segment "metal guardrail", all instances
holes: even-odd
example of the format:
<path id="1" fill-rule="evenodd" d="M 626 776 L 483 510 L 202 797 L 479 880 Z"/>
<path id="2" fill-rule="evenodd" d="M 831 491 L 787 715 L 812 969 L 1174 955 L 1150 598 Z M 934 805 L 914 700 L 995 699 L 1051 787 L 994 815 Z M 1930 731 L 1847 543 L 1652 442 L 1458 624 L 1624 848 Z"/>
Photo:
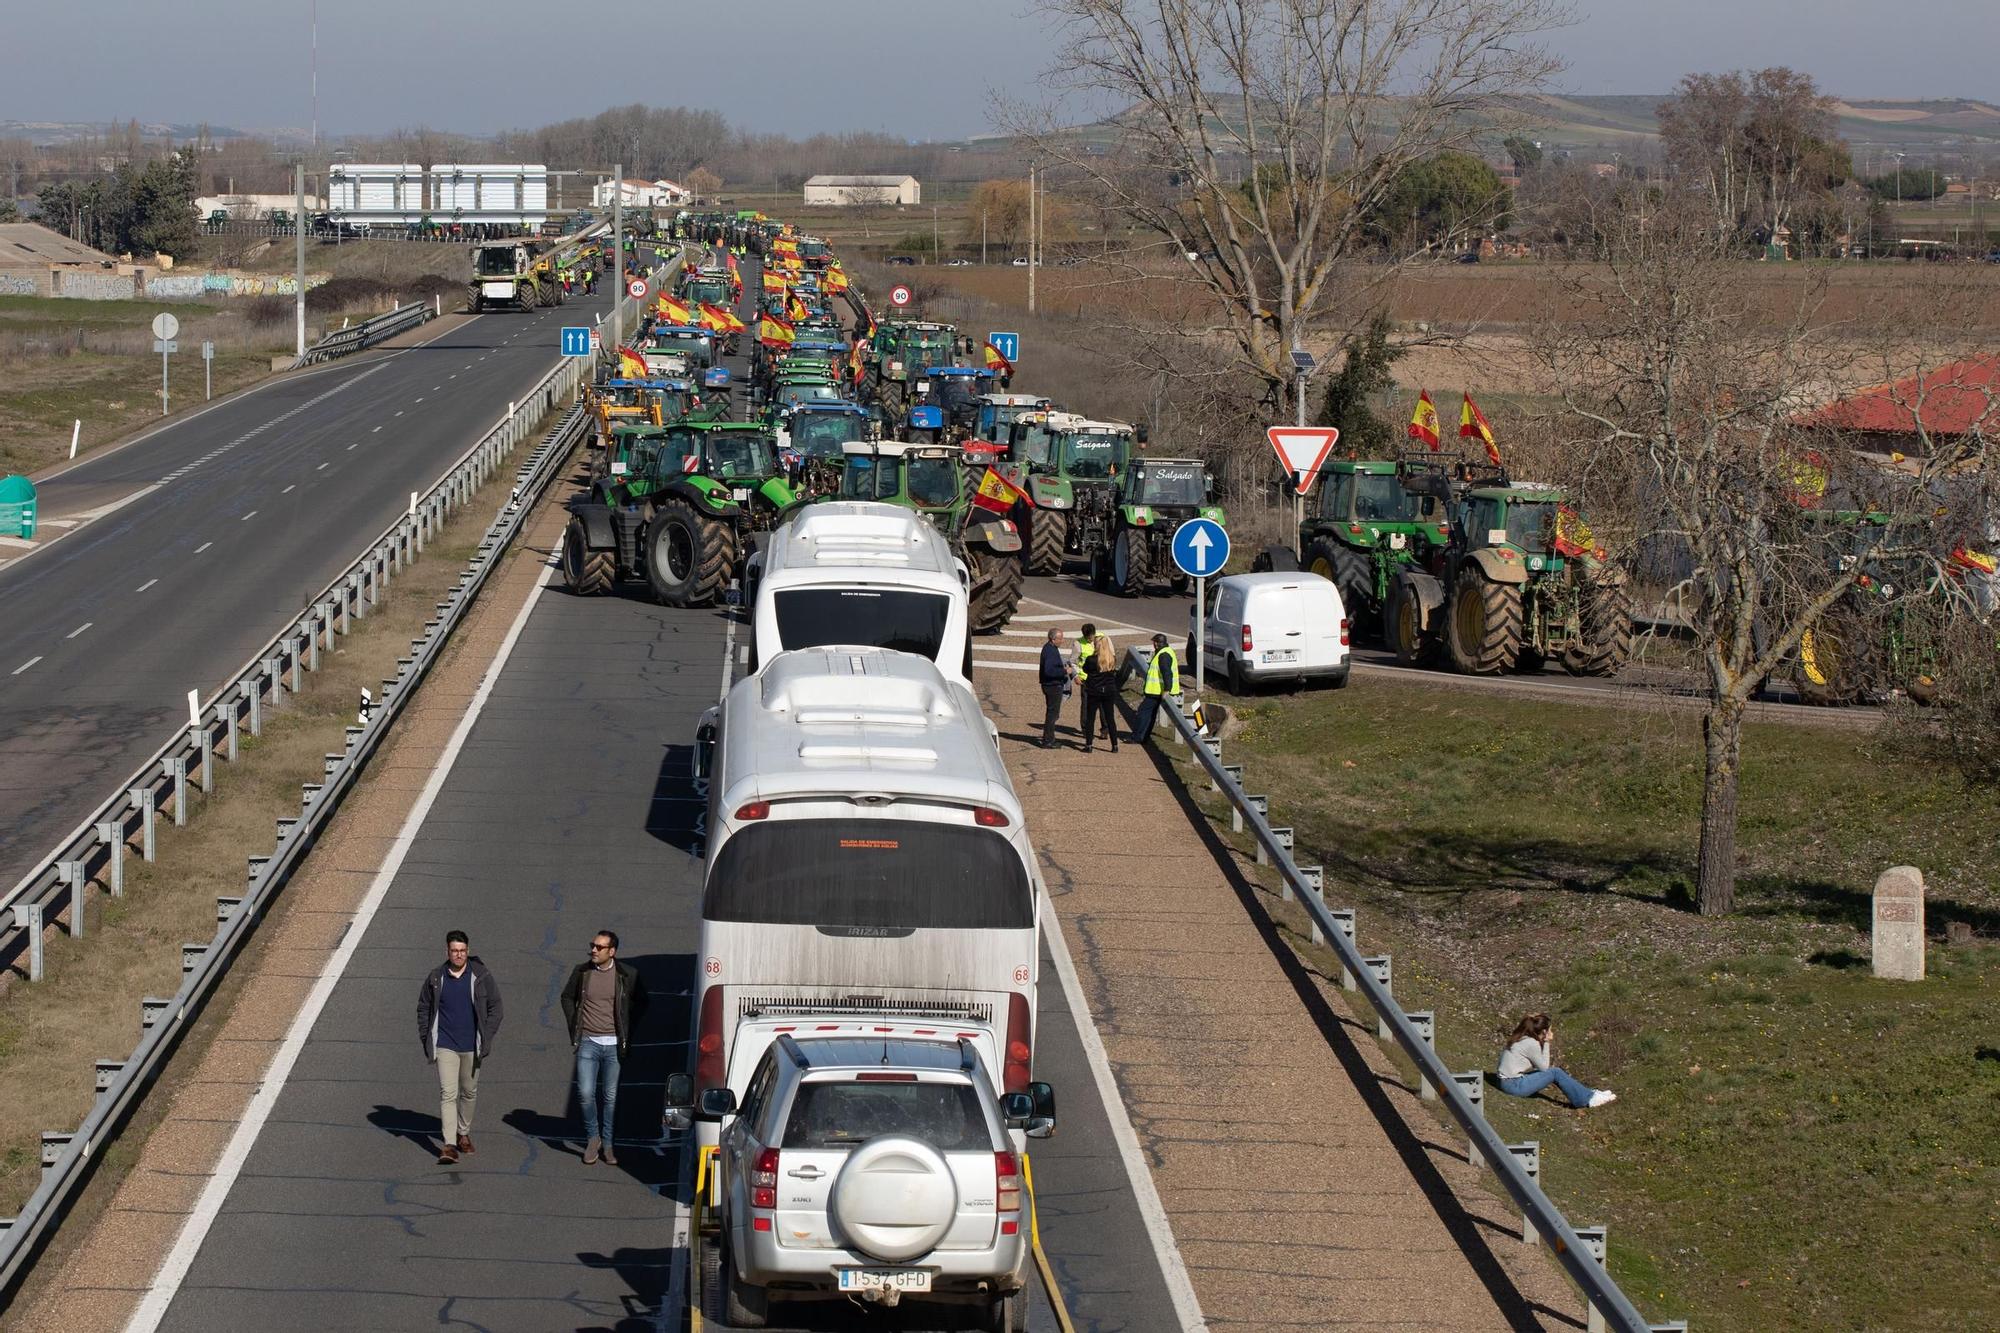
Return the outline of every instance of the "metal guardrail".
<path id="1" fill-rule="evenodd" d="M 74 1133 L 42 1133 L 42 1181 L 18 1217 L 0 1220 L 0 1291 L 6 1291 L 88 1175 L 90 1166 L 173 1052 L 271 901 L 289 880 L 440 653 L 542 492 L 588 427 L 583 405 L 574 403 L 517 471 L 513 494 L 484 536 L 468 567 L 411 648 L 364 724 L 347 728 L 344 752 L 327 756 L 323 780 L 305 785 L 300 816 L 279 821 L 276 847 L 270 855 L 250 857 L 244 896 L 218 899 L 217 929 L 210 941 L 182 945 L 183 982 L 174 997 L 142 999 L 142 1034 L 128 1059 L 97 1063 L 97 1101 Z M 250 734 L 259 731 L 261 692 L 271 687 L 274 705 L 284 698 L 287 661 L 297 689 L 297 672 L 317 658 L 322 632 L 327 639 L 374 603 L 391 574 L 415 556 L 452 508 L 466 502 L 547 409 L 575 391 L 583 362 L 568 362 L 551 372 L 528 400 L 510 414 L 308 611 L 303 634 L 282 636 L 272 645 L 286 655 L 264 658 L 223 698 L 224 752 L 233 758 L 240 712 L 237 694 L 247 701 Z M 214 764 L 215 709 L 212 705 L 195 743 L 201 764 Z M 73 918 L 80 921 L 86 877 L 62 882 Z M 187 799 L 185 756 L 169 752 L 170 767 L 178 765 L 176 813 L 184 814 Z M 150 856 L 154 810 L 148 786 L 143 835 Z M 119 840 L 111 842 L 112 886 L 117 893 Z M 121 830 L 130 813 L 113 816 L 108 827 Z M 39 903 L 36 907 L 35 948 L 39 952 Z"/>
<path id="2" fill-rule="evenodd" d="M 334 359 L 366 349 L 435 318 L 437 311 L 433 304 L 413 303 L 326 335 L 299 358 L 296 365 L 301 366 Z"/>
<path id="3" fill-rule="evenodd" d="M 1294 858 L 1294 830 L 1270 823 L 1268 796 L 1246 794 L 1240 765 L 1222 764 L 1220 740 L 1198 732 L 1176 698 L 1168 695 L 1164 709 L 1183 744 L 1187 744 L 1231 809 L 1232 831 L 1247 831 L 1255 842 L 1257 863 L 1273 865 L 1283 879 L 1282 898 L 1298 901 L 1311 921 L 1313 942 L 1330 947 L 1339 959 L 1343 988 L 1361 993 L 1377 1014 L 1377 1038 L 1394 1041 L 1418 1068 L 1423 1099 L 1440 1101 L 1467 1136 L 1472 1162 L 1490 1166 L 1523 1215 L 1523 1241 L 1545 1240 L 1588 1301 L 1590 1333 L 1609 1327 L 1628 1333 L 1685 1333 L 1686 1322 L 1648 1323 L 1604 1267 L 1606 1236 L 1604 1227 L 1574 1228 L 1540 1187 L 1541 1147 L 1539 1141 L 1505 1144 L 1483 1116 L 1484 1069 L 1457 1073 L 1446 1068 L 1435 1050 L 1435 1014 L 1405 1011 L 1392 993 L 1392 960 L 1387 956 L 1365 957 L 1356 941 L 1354 910 L 1327 908 L 1322 867 L 1298 865 Z M 1130 647 L 1127 658 L 1143 675 L 1151 652 Z"/>

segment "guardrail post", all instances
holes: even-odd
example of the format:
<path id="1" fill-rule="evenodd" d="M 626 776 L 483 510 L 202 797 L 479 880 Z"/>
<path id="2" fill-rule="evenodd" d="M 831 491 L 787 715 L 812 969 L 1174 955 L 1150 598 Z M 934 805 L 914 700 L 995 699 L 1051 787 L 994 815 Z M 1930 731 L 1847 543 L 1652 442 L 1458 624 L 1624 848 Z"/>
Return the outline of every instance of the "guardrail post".
<path id="1" fill-rule="evenodd" d="M 81 938 L 85 933 L 85 913 L 87 905 L 89 880 L 85 861 L 80 860 L 59 861 L 56 866 L 59 882 L 68 886 L 70 903 L 68 934 L 73 938 Z"/>
<path id="2" fill-rule="evenodd" d="M 217 921 L 219 925 L 226 922 L 231 913 L 239 908 L 243 904 L 243 899 L 239 897 L 217 897 Z"/>
<path id="3" fill-rule="evenodd" d="M 1289 856 L 1294 847 L 1294 829 L 1287 826 L 1273 826 L 1271 832 L 1280 849 Z M 1261 840 L 1258 842 L 1258 857 L 1260 865 L 1269 863 L 1269 857 Z M 1288 901 L 1293 897 L 1288 879 L 1281 881 L 1283 898 Z"/>
<path id="4" fill-rule="evenodd" d="M 120 819 L 98 822 L 97 833 L 107 852 L 107 884 L 109 891 L 114 898 L 123 898 L 123 855 L 125 848 L 123 820 L 121 815 Z"/>
<path id="5" fill-rule="evenodd" d="M 142 859 L 149 863 L 155 860 L 155 795 L 150 785 L 142 785 L 129 788 L 128 797 L 132 806 L 140 814 L 140 843 Z"/>
<path id="6" fill-rule="evenodd" d="M 259 737 L 261 733 L 261 680 L 252 680 L 242 684 L 239 688 L 245 708 L 249 733 L 253 737 Z"/>
<path id="7" fill-rule="evenodd" d="M 1219 737 L 1204 736 L 1201 743 L 1207 748 L 1211 756 L 1219 763 L 1222 755 L 1222 743 Z"/>
<path id="8" fill-rule="evenodd" d="M 1510 1154 L 1529 1180 L 1539 1185 L 1541 1169 L 1541 1154 L 1539 1140 L 1530 1140 L 1522 1143 L 1506 1145 Z M 1522 1218 L 1522 1241 L 1527 1244 L 1538 1243 L 1538 1235 L 1525 1212 Z"/>
<path id="9" fill-rule="evenodd" d="M 65 1150 L 74 1139 L 74 1134 L 69 1132 L 53 1132 L 45 1131 L 40 1134 L 41 1152 L 41 1170 L 44 1178 L 55 1168 Z"/>
<path id="10" fill-rule="evenodd" d="M 174 824 L 178 827 L 183 827 L 187 824 L 188 806 L 187 762 L 184 756 L 168 756 L 162 761 L 163 775 L 171 781 L 174 807 Z"/>
<path id="11" fill-rule="evenodd" d="M 309 814 L 316 802 L 323 788 L 323 783 L 304 783 L 302 787 L 302 810 Z"/>
<path id="12" fill-rule="evenodd" d="M 113 1082 L 124 1067 L 125 1062 L 121 1060 L 100 1060 L 95 1061 L 94 1090 L 100 1094 L 108 1090 Z"/>
<path id="13" fill-rule="evenodd" d="M 1602 1267 L 1606 1262 L 1608 1232 L 1604 1225 L 1574 1227 L 1573 1230 L 1587 1253 Z M 1586 1333 L 1606 1333 L 1606 1323 L 1602 1312 L 1594 1303 L 1587 1300 L 1587 1320 Z"/>
<path id="14" fill-rule="evenodd" d="M 212 754 L 206 721 L 189 727 L 189 740 L 193 748 L 193 768 L 191 776 L 205 795 L 213 791 Z"/>
<path id="15" fill-rule="evenodd" d="M 13 914 L 16 927 L 24 931 L 28 943 L 29 981 L 38 983 L 43 980 L 45 959 L 44 946 L 44 907 L 38 903 L 18 903 L 13 905 Z"/>
<path id="16" fill-rule="evenodd" d="M 302 691 L 303 659 L 303 645 L 300 641 L 300 637 L 295 633 L 287 638 L 285 646 L 289 660 L 290 686 L 292 693 L 296 694 Z"/>
<path id="17" fill-rule="evenodd" d="M 1436 1024 L 1434 1011 L 1406 1011 L 1406 1015 L 1426 1045 L 1435 1053 L 1436 1046 L 1435 1033 Z M 1437 1100 L 1438 1094 L 1436 1088 L 1420 1073 L 1420 1100 Z"/>
<path id="18" fill-rule="evenodd" d="M 206 942 L 183 942 L 181 949 L 181 963 L 184 976 L 191 973 L 199 966 L 209 947 Z"/>
<path id="19" fill-rule="evenodd" d="M 1330 909 L 1328 914 L 1332 919 L 1334 924 L 1351 944 L 1356 943 L 1355 910 L 1351 909 Z M 1343 962 L 1341 969 L 1340 983 L 1343 990 L 1351 992 L 1357 990 L 1357 980 Z"/>
<path id="20" fill-rule="evenodd" d="M 142 1021 L 142 1030 L 151 1030 L 172 1006 L 172 1000 L 168 998 L 154 997 L 147 996 L 141 999 Z"/>
<path id="21" fill-rule="evenodd" d="M 1484 1107 L 1485 1071 L 1476 1069 L 1471 1071 L 1454 1073 L 1452 1077 L 1459 1090 L 1484 1119 Z M 1482 1168 L 1485 1164 L 1476 1142 L 1468 1137 L 1468 1162 L 1476 1168 Z"/>
<path id="22" fill-rule="evenodd" d="M 261 674 L 270 678 L 272 687 L 272 704 L 274 709 L 283 708 L 286 688 L 282 667 L 283 656 L 265 658 L 260 665 Z"/>
<path id="23" fill-rule="evenodd" d="M 217 716 L 222 724 L 224 732 L 224 758 L 233 765 L 239 758 L 239 747 L 237 701 L 233 699 L 218 700 L 215 706 Z"/>
<path id="24" fill-rule="evenodd" d="M 1386 955 L 1363 958 L 1364 964 L 1368 966 L 1379 984 L 1393 995 L 1393 969 L 1392 958 Z M 1377 1021 L 1377 1039 L 1390 1040 L 1391 1034 L 1386 1018 L 1378 1014 Z"/>
<path id="25" fill-rule="evenodd" d="M 1321 865 L 1297 867 L 1307 893 L 1323 907 L 1324 903 L 1324 870 Z M 1308 913 L 1312 943 L 1323 946 L 1326 942 L 1316 916 Z M 1290 886 L 1288 880 L 1286 886 L 1288 898 L 1290 895 Z"/>
<path id="26" fill-rule="evenodd" d="M 302 625 L 305 653 L 304 669 L 308 671 L 318 672 L 320 664 L 320 648 L 319 619 L 315 611 Z"/>

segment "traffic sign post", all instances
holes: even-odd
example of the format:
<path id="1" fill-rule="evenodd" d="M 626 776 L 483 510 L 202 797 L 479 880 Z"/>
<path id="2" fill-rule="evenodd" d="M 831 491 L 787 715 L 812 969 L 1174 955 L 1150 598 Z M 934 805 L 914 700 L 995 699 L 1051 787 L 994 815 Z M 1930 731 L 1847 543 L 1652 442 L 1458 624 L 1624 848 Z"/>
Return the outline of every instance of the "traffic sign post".
<path id="1" fill-rule="evenodd" d="M 205 387 L 205 401 L 212 401 L 212 365 L 214 358 L 214 344 L 212 340 L 204 340 L 202 344 L 202 356 L 204 363 Z"/>
<path id="2" fill-rule="evenodd" d="M 634 278 L 627 285 L 628 295 L 635 301 L 641 301 L 647 296 L 647 284 L 643 279 Z"/>
<path id="3" fill-rule="evenodd" d="M 1020 338 L 1018 332 L 995 331 L 988 334 L 988 340 L 999 354 L 1010 364 L 1018 365 Z"/>
<path id="4" fill-rule="evenodd" d="M 912 299 L 912 292 L 907 286 L 899 284 L 891 288 L 889 295 L 889 300 L 891 304 L 899 308 L 907 306 Z"/>
<path id="5" fill-rule="evenodd" d="M 168 312 L 162 312 L 153 319 L 151 326 L 155 339 L 154 350 L 162 355 L 162 417 L 168 415 L 169 406 L 168 357 L 178 347 L 174 341 L 179 329 L 179 322 L 176 316 Z"/>
<path id="6" fill-rule="evenodd" d="M 1195 580 L 1194 644 L 1195 648 L 1195 715 L 1205 730 L 1205 717 L 1201 697 L 1205 682 L 1205 637 L 1206 577 L 1223 570 L 1229 558 L 1231 543 L 1225 528 L 1213 519 L 1195 518 L 1184 523 L 1175 531 L 1171 550 L 1176 566 Z"/>
<path id="7" fill-rule="evenodd" d="M 561 355 L 568 357 L 589 357 L 592 352 L 592 329 L 588 326 L 565 326 L 560 329 L 561 345 Z"/>

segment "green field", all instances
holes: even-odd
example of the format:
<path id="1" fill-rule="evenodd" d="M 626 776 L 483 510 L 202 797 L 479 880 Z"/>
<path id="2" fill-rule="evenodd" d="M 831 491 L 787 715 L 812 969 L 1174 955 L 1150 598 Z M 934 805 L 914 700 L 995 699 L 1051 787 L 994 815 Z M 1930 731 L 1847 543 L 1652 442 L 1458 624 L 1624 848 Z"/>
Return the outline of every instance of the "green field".
<path id="1" fill-rule="evenodd" d="M 1392 953 L 1401 1002 L 1438 1011 L 1440 1048 L 1453 1068 L 1492 1067 L 1500 1041 L 1518 1013 L 1543 1008 L 1556 1015 L 1559 1059 L 1585 1082 L 1617 1090 L 1619 1103 L 1586 1115 L 1554 1101 L 1520 1102 L 1489 1089 L 1488 1114 L 1507 1141 L 1541 1140 L 1546 1186 L 1573 1222 L 1609 1224 L 1614 1274 L 1652 1318 L 1688 1317 L 1696 1328 L 1775 1330 L 1994 1327 L 1992 1279 L 2000 1264 L 2000 860 L 1991 790 L 1971 790 L 1894 741 L 1848 731 L 1751 726 L 1743 785 L 1741 912 L 1723 921 L 1690 910 L 1699 795 L 1699 729 L 1690 715 L 1563 707 L 1361 679 L 1346 691 L 1246 700 L 1224 754 L 1247 767 L 1249 790 L 1271 793 L 1273 821 L 1297 826 L 1302 859 L 1325 863 L 1331 903 L 1356 907 L 1363 951 Z M 1882 868 L 1907 861 L 1926 871 L 1933 937 L 1951 920 L 1973 925 L 1975 945 L 1932 948 L 1926 983 L 1876 982 L 1868 966 L 1869 889 Z M 1331 957 L 1293 936 L 1303 953 L 1325 967 Z M 1199 779 L 1189 784 L 1211 811 L 1220 809 Z"/>

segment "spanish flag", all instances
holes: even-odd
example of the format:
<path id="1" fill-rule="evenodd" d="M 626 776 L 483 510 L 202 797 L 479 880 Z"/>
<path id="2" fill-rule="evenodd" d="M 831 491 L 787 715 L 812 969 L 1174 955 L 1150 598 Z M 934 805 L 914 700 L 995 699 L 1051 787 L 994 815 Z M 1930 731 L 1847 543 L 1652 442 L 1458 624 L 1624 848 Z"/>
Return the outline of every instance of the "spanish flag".
<path id="1" fill-rule="evenodd" d="M 1011 513 L 1016 497 L 1025 495 L 990 465 L 985 471 L 971 499 L 971 504 L 1002 514 Z"/>
<path id="2" fill-rule="evenodd" d="M 1463 438 L 1475 438 L 1481 441 L 1491 462 L 1496 466 L 1501 463 L 1501 456 L 1489 423 L 1468 394 L 1464 394 L 1459 434 Z"/>
<path id="3" fill-rule="evenodd" d="M 772 250 L 774 254 L 782 256 L 790 256 L 798 254 L 798 245 L 796 241 L 788 237 L 781 236 L 772 243 Z"/>
<path id="4" fill-rule="evenodd" d="M 858 385 L 862 377 L 865 364 L 865 354 L 867 345 L 864 339 L 856 339 L 851 346 L 848 361 L 852 377 Z"/>
<path id="5" fill-rule="evenodd" d="M 783 273 L 767 267 L 762 272 L 761 276 L 762 290 L 767 293 L 782 292 L 787 289 L 787 282 Z"/>
<path id="6" fill-rule="evenodd" d="M 1951 564 L 1963 570 L 1982 573 L 1991 577 L 2000 571 L 2000 562 L 1994 555 L 1976 551 L 1961 545 L 1952 551 L 1950 558 Z"/>
<path id="7" fill-rule="evenodd" d="M 701 324 L 705 327 L 720 333 L 739 333 L 745 331 L 748 326 L 733 312 L 724 307 L 708 302 L 701 302 L 700 307 Z"/>
<path id="8" fill-rule="evenodd" d="M 1426 391 L 1421 391 L 1408 429 L 1408 436 L 1425 444 L 1433 451 L 1438 451 L 1441 442 L 1439 418 L 1434 404 Z"/>
<path id="9" fill-rule="evenodd" d="M 677 299 L 668 296 L 663 293 L 658 296 L 656 304 L 656 312 L 661 319 L 673 324 L 686 325 L 692 322 L 692 313 L 687 305 Z"/>
<path id="10" fill-rule="evenodd" d="M 1011 376 L 1014 372 L 1014 365 L 998 349 L 991 340 L 984 342 L 984 362 L 986 369 L 1002 376 Z"/>
<path id="11" fill-rule="evenodd" d="M 790 346 L 795 336 L 792 324 L 769 313 L 760 316 L 759 333 L 760 341 L 769 346 Z"/>
<path id="12" fill-rule="evenodd" d="M 825 271 L 823 282 L 827 292 L 832 295 L 844 294 L 848 289 L 849 283 L 847 276 L 837 263 Z"/>
<path id="13" fill-rule="evenodd" d="M 799 298 L 795 292 L 787 292 L 787 318 L 794 323 L 808 319 L 811 314 L 810 308 Z"/>
<path id="14" fill-rule="evenodd" d="M 1553 548 L 1557 554 L 1569 558 L 1579 558 L 1589 554 L 1593 548 L 1593 534 L 1589 525 L 1575 509 L 1567 505 L 1558 505 L 1554 532 Z"/>
<path id="15" fill-rule="evenodd" d="M 643 356 L 637 351 L 628 346 L 621 345 L 618 349 L 620 370 L 626 378 L 647 378 L 649 371 Z"/>

